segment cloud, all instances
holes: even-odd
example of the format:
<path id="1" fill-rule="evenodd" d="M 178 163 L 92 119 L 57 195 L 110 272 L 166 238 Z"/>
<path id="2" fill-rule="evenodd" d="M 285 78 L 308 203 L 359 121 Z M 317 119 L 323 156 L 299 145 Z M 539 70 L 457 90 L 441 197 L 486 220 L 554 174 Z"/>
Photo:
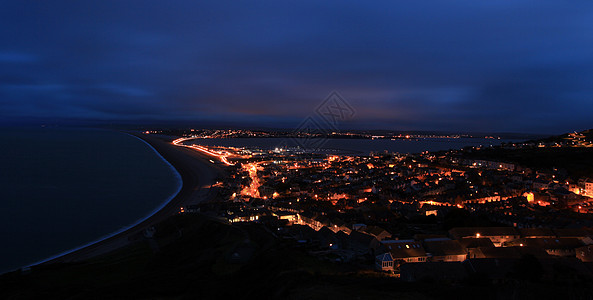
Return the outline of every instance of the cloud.
<path id="1" fill-rule="evenodd" d="M 357 125 L 412 129 L 416 128 L 457 130 L 566 131 L 587 123 L 590 117 L 586 109 L 575 113 L 573 107 L 590 107 L 593 76 L 593 24 L 593 2 L 579 0 L 561 4 L 554 1 L 499 1 L 490 3 L 461 1 L 426 1 L 418 2 L 376 1 L 371 4 L 355 1 L 256 1 L 252 2 L 220 1 L 205 2 L 181 1 L 169 4 L 158 1 L 106 1 L 92 3 L 63 1 L 0 4 L 0 37 L 10 48 L 0 48 L 0 94 L 2 105 L 23 115 L 85 118 L 90 117 L 136 119 L 140 116 L 174 120 L 203 119 L 265 121 L 299 120 L 305 117 L 333 90 L 337 90 L 357 108 Z M 70 109 L 56 110 L 46 103 L 56 103 Z M 550 118 L 554 120 L 556 130 L 550 126 Z"/>
<path id="2" fill-rule="evenodd" d="M 0 52 L 0 63 L 30 63 L 35 62 L 39 59 L 36 56 L 28 54 L 23 53 L 11 52 Z"/>

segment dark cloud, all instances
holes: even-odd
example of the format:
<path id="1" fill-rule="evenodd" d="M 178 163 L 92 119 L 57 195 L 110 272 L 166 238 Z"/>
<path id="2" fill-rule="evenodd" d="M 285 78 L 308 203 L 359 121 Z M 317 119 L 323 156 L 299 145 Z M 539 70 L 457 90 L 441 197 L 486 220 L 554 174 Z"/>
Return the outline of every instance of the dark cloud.
<path id="1" fill-rule="evenodd" d="M 0 2 L 0 112 L 0 116 L 121 120 L 204 120 L 297 125 L 333 90 L 339 91 L 357 111 L 356 119 L 344 126 L 378 127 L 400 129 L 422 129 L 556 132 L 589 128 L 593 103 L 593 2 L 580 0 L 570 2 L 517 0 L 486 3 L 482 1 L 377 1 L 370 3 L 355 1 L 201 1 L 104 1 L 90 3 L 77 1 L 27 2 Z"/>

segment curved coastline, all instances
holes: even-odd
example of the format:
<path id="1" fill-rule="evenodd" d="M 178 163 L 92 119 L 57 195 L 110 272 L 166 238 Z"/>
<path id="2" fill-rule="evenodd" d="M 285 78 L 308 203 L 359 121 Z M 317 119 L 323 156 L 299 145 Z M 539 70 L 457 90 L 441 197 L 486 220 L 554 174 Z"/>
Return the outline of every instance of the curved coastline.
<path id="1" fill-rule="evenodd" d="M 179 211 L 179 207 L 195 201 L 204 201 L 206 197 L 198 195 L 204 185 L 209 183 L 225 172 L 220 167 L 212 165 L 208 160 L 209 158 L 205 155 L 187 148 L 174 146 L 170 142 L 161 138 L 145 136 L 142 134 L 126 133 L 144 142 L 164 160 L 175 172 L 181 180 L 178 190 L 150 214 L 131 225 L 101 238 L 95 241 L 62 253 L 28 266 L 29 267 L 59 263 L 80 262 L 104 254 L 128 245 L 134 242 L 133 238 L 148 228 L 160 222 Z"/>
<path id="2" fill-rule="evenodd" d="M 78 247 L 66 251 L 34 263 L 24 266 L 25 268 L 46 263 L 64 256 L 71 254 L 75 252 L 99 243 L 125 232 L 144 222 L 166 207 L 180 192 L 183 186 L 182 176 L 174 166 L 167 160 L 150 144 L 144 140 L 132 134 L 123 132 L 127 135 L 139 140 L 149 147 L 162 161 L 164 161 L 173 172 L 177 183 L 176 190 L 160 205 L 144 217 L 121 229 L 103 236 L 94 241 L 90 242 Z"/>

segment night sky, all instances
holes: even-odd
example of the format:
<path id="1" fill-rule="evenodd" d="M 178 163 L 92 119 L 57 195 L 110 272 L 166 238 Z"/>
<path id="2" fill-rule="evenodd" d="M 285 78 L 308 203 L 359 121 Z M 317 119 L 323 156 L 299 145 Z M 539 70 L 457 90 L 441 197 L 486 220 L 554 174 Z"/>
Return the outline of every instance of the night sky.
<path id="1" fill-rule="evenodd" d="M 354 119 L 341 125 L 346 128 L 554 133 L 593 128 L 593 0 L 553 1 L 542 0 L 460 1 L 307 1 L 146 1 L 24 1 L 0 1 L 0 118 L 5 123 L 16 123 L 28 120 L 88 120 L 141 123 L 163 121 L 237 124 L 286 127 L 295 126 L 306 117 L 334 90 L 339 92 L 357 112 Z"/>

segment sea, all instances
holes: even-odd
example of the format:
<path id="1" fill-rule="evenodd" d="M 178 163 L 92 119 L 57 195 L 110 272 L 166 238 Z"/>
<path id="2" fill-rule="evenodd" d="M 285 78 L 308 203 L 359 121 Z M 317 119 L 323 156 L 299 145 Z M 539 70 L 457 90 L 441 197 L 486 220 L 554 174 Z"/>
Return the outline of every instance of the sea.
<path id="1" fill-rule="evenodd" d="M 43 261 L 110 236 L 138 223 L 166 204 L 181 189 L 181 178 L 177 171 L 149 145 L 137 137 L 121 132 L 97 129 L 45 128 L 0 128 L 0 236 L 1 240 L 0 255 L 0 273 L 17 269 Z"/>

